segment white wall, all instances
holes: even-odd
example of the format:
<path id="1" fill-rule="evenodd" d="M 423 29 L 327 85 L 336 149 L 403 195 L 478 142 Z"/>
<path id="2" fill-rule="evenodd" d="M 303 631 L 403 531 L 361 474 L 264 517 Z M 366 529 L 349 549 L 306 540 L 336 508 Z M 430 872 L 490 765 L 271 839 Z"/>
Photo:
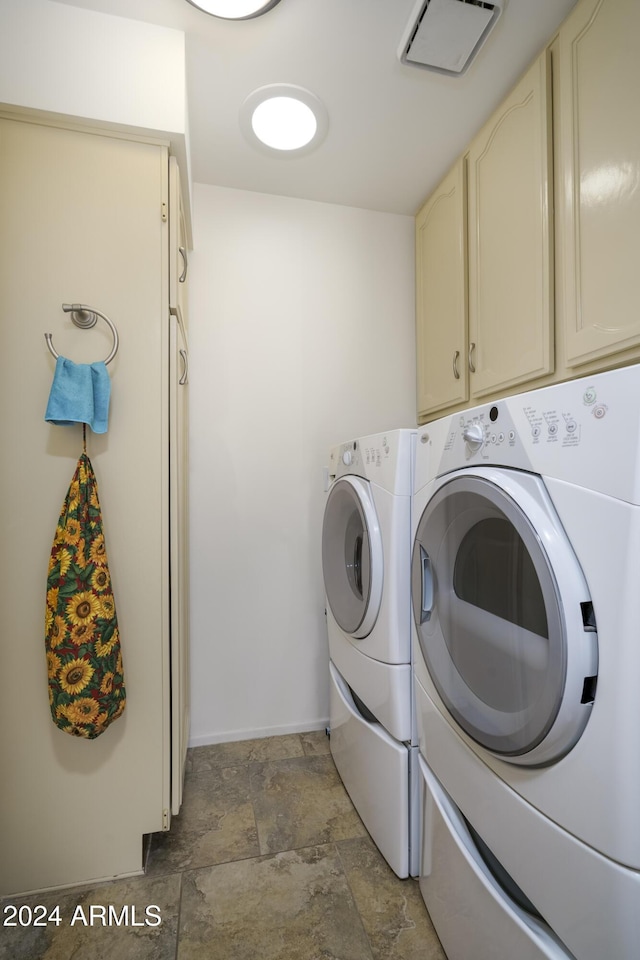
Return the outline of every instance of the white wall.
<path id="1" fill-rule="evenodd" d="M 330 446 L 345 439 L 415 423 L 413 218 L 194 184 L 194 250 L 191 256 L 190 298 L 192 745 L 324 727 L 328 716 L 328 659 L 320 553 L 320 541 L 324 498 L 322 469 Z"/>
<path id="2" fill-rule="evenodd" d="M 179 162 L 187 228 L 191 229 L 190 168 L 185 65 L 185 35 L 181 31 L 83 9 L 50 0 L 0 0 L 0 107 L 34 113 L 38 117 L 62 117 L 81 122 L 89 121 L 89 126 L 167 140 Z"/>
<path id="3" fill-rule="evenodd" d="M 3 1 L 0 5 L 0 102 L 82 118 L 153 130 L 186 133 L 185 37 L 181 31 L 104 14 L 46 0 Z"/>

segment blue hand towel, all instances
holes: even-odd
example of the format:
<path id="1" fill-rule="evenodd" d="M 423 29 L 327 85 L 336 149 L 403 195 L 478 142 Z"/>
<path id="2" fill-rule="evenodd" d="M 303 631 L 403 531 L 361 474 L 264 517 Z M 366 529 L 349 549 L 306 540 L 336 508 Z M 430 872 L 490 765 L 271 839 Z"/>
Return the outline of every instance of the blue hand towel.
<path id="1" fill-rule="evenodd" d="M 77 364 L 66 358 L 58 356 L 45 416 L 45 420 L 56 425 L 68 426 L 79 422 L 88 424 L 95 433 L 106 433 L 108 425 L 108 412 L 111 388 L 109 375 L 103 360 L 89 364 Z"/>

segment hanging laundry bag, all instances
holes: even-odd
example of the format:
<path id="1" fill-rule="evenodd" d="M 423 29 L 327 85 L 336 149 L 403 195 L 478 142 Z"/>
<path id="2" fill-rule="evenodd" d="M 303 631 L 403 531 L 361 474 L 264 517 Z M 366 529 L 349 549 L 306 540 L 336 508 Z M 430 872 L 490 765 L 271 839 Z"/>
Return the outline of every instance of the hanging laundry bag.
<path id="1" fill-rule="evenodd" d="M 45 622 L 50 704 L 53 721 L 62 730 L 74 736 L 92 739 L 100 735 L 124 711 L 126 699 L 117 617 L 108 566 L 96 478 L 89 458 L 84 451 L 79 460 L 62 508 L 55 534 L 49 563 Z"/>

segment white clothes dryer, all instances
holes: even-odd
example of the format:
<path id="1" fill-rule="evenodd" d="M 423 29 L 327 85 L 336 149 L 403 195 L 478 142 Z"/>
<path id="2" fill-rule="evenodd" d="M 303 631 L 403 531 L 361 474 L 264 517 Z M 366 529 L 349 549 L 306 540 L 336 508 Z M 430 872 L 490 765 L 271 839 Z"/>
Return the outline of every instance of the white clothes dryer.
<path id="1" fill-rule="evenodd" d="M 412 841 L 418 811 L 410 796 L 416 791 L 417 742 L 413 704 L 410 578 L 411 542 L 411 502 L 415 430 L 403 429 L 357 439 L 337 446 L 330 451 L 329 488 L 323 521 L 322 560 L 326 596 L 330 663 L 330 746 L 336 767 L 368 831 L 394 871 L 402 878 L 417 872 L 418 852 Z"/>
<path id="2" fill-rule="evenodd" d="M 632 955 L 640 935 L 640 752 L 637 748 L 640 706 L 635 690 L 640 664 L 635 597 L 640 552 L 640 367 L 633 366 L 486 404 L 427 425 L 419 433 L 416 457 L 412 575 L 415 641 L 415 688 L 420 748 L 436 789 L 423 786 L 423 796 L 436 796 L 440 788 L 459 811 L 516 888 L 520 888 L 567 951 L 583 960 Z"/>

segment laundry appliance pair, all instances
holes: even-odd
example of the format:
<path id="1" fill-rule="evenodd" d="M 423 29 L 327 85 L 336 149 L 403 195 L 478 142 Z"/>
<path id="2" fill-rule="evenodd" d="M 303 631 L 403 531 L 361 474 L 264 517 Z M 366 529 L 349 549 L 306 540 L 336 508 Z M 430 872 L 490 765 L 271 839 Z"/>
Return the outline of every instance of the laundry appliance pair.
<path id="1" fill-rule="evenodd" d="M 398 877 L 416 876 L 418 865 L 417 741 L 413 700 L 410 581 L 412 480 L 416 430 L 402 429 L 345 442 L 330 450 L 329 487 L 323 522 L 322 553 L 330 659 L 330 748 L 336 767 L 367 830 Z"/>
<path id="2" fill-rule="evenodd" d="M 596 960 L 637 957 L 640 943 L 640 562 L 640 366 L 633 366 L 533 391 L 451 415 L 419 428 L 416 445 L 412 532 L 412 588 L 416 717 L 419 748 L 421 831 L 420 882 L 422 893 L 449 960 Z"/>

